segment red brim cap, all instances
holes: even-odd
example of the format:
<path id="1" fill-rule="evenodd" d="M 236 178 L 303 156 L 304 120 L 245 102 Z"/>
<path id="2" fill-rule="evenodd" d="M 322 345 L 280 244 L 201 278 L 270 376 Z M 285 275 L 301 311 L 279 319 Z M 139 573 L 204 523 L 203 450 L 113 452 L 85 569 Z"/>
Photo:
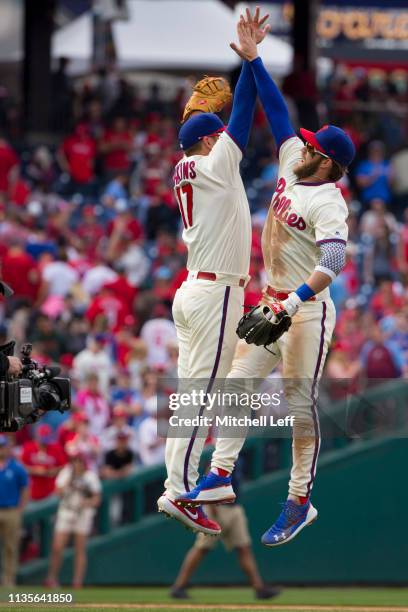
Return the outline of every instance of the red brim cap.
<path id="1" fill-rule="evenodd" d="M 321 146 L 318 141 L 314 132 L 307 130 L 303 128 L 300 128 L 300 132 L 303 139 L 308 143 L 315 147 L 315 149 L 325 154 L 327 154 L 323 148 Z"/>

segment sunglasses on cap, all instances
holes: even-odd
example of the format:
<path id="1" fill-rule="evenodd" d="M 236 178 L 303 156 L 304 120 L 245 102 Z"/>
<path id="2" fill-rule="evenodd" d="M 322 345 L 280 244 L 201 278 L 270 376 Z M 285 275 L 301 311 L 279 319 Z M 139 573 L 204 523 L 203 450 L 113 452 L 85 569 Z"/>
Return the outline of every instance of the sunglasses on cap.
<path id="1" fill-rule="evenodd" d="M 325 158 L 330 159 L 329 156 L 317 150 L 314 146 L 309 143 L 305 143 L 305 146 L 308 153 L 313 157 L 317 154 Z"/>
<path id="2" fill-rule="evenodd" d="M 341 167 L 339 163 L 331 158 L 327 155 L 318 150 L 312 145 L 309 143 L 305 143 L 305 146 L 307 151 L 310 155 L 312 158 L 316 155 L 320 155 L 322 157 L 327 159 L 331 159 L 332 163 L 336 165 L 342 172 L 347 173 L 347 169 Z"/>

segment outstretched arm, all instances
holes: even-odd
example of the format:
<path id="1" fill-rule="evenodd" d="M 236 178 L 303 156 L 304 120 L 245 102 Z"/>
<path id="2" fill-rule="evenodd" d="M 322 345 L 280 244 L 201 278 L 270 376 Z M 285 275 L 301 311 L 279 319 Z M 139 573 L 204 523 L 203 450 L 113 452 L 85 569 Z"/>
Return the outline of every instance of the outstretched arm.
<path id="1" fill-rule="evenodd" d="M 252 124 L 254 108 L 257 95 L 257 90 L 254 76 L 248 61 L 244 61 L 239 79 L 235 89 L 233 105 L 229 122 L 227 128 L 227 132 L 243 151 L 246 146 L 248 141 L 250 128 Z M 260 9 L 257 6 L 253 17 L 248 9 L 246 9 L 246 22 L 242 15 L 237 25 L 238 38 L 241 38 L 243 29 L 248 28 L 251 30 L 255 46 L 263 40 L 269 30 L 269 26 L 263 26 L 269 15 L 267 14 L 260 19 Z M 233 42 L 231 46 L 234 50 L 238 50 L 236 46 Z"/>
<path id="2" fill-rule="evenodd" d="M 250 129 L 252 124 L 255 105 L 257 94 L 257 90 L 254 77 L 250 66 L 248 62 L 244 61 L 241 71 L 240 76 L 235 89 L 232 109 L 229 121 L 226 130 L 237 145 L 243 150 L 246 148 L 248 142 Z"/>
<path id="3" fill-rule="evenodd" d="M 238 34 L 240 46 L 230 45 L 242 59 L 249 61 L 254 77 L 258 93 L 260 98 L 273 134 L 278 147 L 286 140 L 296 134 L 290 120 L 286 104 L 278 88 L 266 70 L 261 58 L 258 55 L 255 37 L 253 29 L 245 21 L 238 30 Z"/>
<path id="4" fill-rule="evenodd" d="M 280 147 L 285 140 L 295 135 L 295 130 L 291 124 L 287 107 L 283 97 L 278 88 L 266 70 L 261 58 L 257 56 L 250 64 L 255 79 L 257 90 L 273 134 L 278 147 Z"/>

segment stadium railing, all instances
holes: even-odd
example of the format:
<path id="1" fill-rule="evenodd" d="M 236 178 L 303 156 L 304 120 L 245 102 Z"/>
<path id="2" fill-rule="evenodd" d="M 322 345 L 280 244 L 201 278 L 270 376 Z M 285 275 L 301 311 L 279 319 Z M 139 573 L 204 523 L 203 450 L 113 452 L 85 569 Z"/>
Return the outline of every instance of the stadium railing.
<path id="1" fill-rule="evenodd" d="M 408 418 L 407 414 L 408 396 L 408 382 L 400 379 L 387 382 L 369 389 L 360 394 L 335 402 L 323 399 L 321 408 L 322 452 L 339 449 L 356 440 L 377 437 L 387 435 L 407 437 Z M 109 533 L 116 527 L 112 524 L 110 506 L 114 497 L 127 495 L 127 506 L 130 510 L 126 519 L 128 523 L 136 523 L 149 514 L 155 512 L 155 500 L 160 493 L 165 476 L 165 468 L 162 464 L 156 466 L 140 468 L 132 474 L 122 479 L 113 481 L 103 480 L 102 502 L 98 512 L 97 533 L 102 536 Z M 269 437 L 257 438 L 251 437 L 246 440 L 243 452 L 245 468 L 244 475 L 247 481 L 254 481 L 267 472 L 288 467 L 291 460 L 291 438 L 287 437 L 273 440 Z M 24 516 L 24 526 L 39 534 L 40 546 L 39 553 L 41 558 L 45 558 L 49 555 L 52 539 L 53 521 L 58 505 L 58 497 L 52 496 L 44 500 L 28 504 Z M 201 468 L 208 464 L 213 447 L 208 447 L 204 450 L 201 462 Z"/>

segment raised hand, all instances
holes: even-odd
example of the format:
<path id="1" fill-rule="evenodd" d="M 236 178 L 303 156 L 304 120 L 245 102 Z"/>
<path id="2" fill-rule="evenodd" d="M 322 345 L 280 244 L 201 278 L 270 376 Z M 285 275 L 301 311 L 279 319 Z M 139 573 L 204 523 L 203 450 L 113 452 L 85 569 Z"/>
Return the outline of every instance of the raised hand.
<path id="1" fill-rule="evenodd" d="M 234 42 L 229 45 L 243 60 L 251 61 L 257 57 L 257 47 L 255 33 L 251 26 L 246 22 L 242 15 L 237 25 L 237 32 L 239 43 L 238 47 Z"/>
<path id="2" fill-rule="evenodd" d="M 243 59 L 250 61 L 257 57 L 257 52 L 256 45 L 261 43 L 270 29 L 269 23 L 265 26 L 263 25 L 270 15 L 268 13 L 260 19 L 260 10 L 257 6 L 253 17 L 250 10 L 246 8 L 246 18 L 241 14 L 237 27 L 237 31 L 239 42 L 239 46 L 234 43 L 230 43 L 230 47 Z"/>
<path id="3" fill-rule="evenodd" d="M 261 43 L 271 28 L 269 24 L 263 27 L 262 27 L 264 23 L 268 20 L 270 14 L 266 14 L 260 19 L 260 8 L 258 5 L 255 10 L 253 18 L 250 11 L 247 7 L 246 12 L 246 23 L 250 26 L 255 37 L 256 43 L 257 44 Z"/>

